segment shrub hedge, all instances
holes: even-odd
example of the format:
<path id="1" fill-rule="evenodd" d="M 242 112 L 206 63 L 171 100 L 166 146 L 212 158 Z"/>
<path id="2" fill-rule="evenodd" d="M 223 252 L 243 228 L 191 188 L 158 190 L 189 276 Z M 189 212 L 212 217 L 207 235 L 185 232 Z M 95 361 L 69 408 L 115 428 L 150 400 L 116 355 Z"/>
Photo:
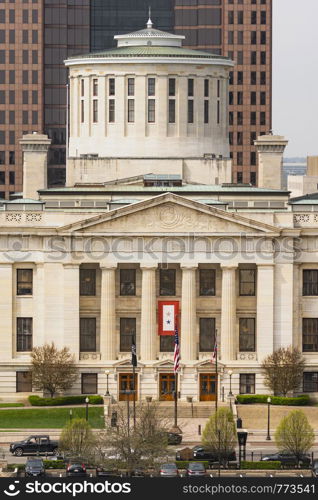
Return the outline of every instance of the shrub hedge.
<path id="1" fill-rule="evenodd" d="M 241 464 L 241 469 L 248 470 L 279 470 L 281 467 L 281 462 L 279 461 L 260 461 L 256 462 L 248 461 L 242 461 Z"/>
<path id="2" fill-rule="evenodd" d="M 287 397 L 271 396 L 271 405 L 278 405 L 299 406 L 305 406 L 310 404 L 310 399 L 309 395 L 303 395 L 296 397 Z M 237 398 L 238 403 L 243 404 L 252 404 L 267 403 L 268 395 L 260 395 L 254 394 L 252 395 L 238 395 Z"/>
<path id="3" fill-rule="evenodd" d="M 69 405 L 84 404 L 87 396 L 68 396 L 52 398 L 46 398 L 40 397 L 36 395 L 31 395 L 28 399 L 32 406 L 60 406 Z M 103 397 L 96 395 L 88 396 L 89 400 L 89 404 L 94 405 L 103 404 Z"/>

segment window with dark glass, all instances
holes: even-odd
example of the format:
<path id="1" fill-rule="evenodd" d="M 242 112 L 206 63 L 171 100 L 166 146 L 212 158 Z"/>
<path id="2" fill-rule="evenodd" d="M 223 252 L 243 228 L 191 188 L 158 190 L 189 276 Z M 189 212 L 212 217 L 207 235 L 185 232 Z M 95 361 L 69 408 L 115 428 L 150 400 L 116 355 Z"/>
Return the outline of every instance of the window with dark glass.
<path id="1" fill-rule="evenodd" d="M 134 269 L 120 269 L 120 295 L 125 296 L 132 296 L 136 295 L 136 270 Z"/>
<path id="2" fill-rule="evenodd" d="M 266 31 L 261 31 L 260 34 L 260 43 L 263 45 L 267 44 L 266 43 Z"/>
<path id="3" fill-rule="evenodd" d="M 135 94 L 135 79 L 133 78 L 128 78 L 128 83 L 127 81 L 128 87 L 127 91 L 128 95 L 129 96 L 134 96 Z"/>
<path id="4" fill-rule="evenodd" d="M 16 372 L 16 392 L 32 392 L 32 375 L 31 371 L 20 371 Z"/>
<path id="5" fill-rule="evenodd" d="M 199 274 L 199 278 L 200 296 L 215 296 L 215 270 L 213 269 L 200 269 Z"/>
<path id="6" fill-rule="evenodd" d="M 160 335 L 160 352 L 173 352 L 174 350 L 174 335 Z"/>
<path id="7" fill-rule="evenodd" d="M 244 24 L 244 13 L 241 9 L 241 11 L 238 11 L 237 14 L 237 20 L 238 24 Z"/>
<path id="8" fill-rule="evenodd" d="M 232 145 L 233 145 L 233 132 L 229 132 L 229 144 Z"/>
<path id="9" fill-rule="evenodd" d="M 261 85 L 265 85 L 266 83 L 266 72 L 262 71 L 261 73 L 260 71 L 260 83 Z"/>
<path id="10" fill-rule="evenodd" d="M 187 111 L 188 119 L 188 123 L 193 123 L 194 121 L 194 102 L 191 98 L 191 100 L 188 100 L 188 113 Z"/>
<path id="11" fill-rule="evenodd" d="M 34 44 L 38 43 L 38 30 L 32 30 L 32 43 Z"/>
<path id="12" fill-rule="evenodd" d="M 253 45 L 257 44 L 257 32 L 255 31 L 251 31 L 251 44 Z"/>
<path id="13" fill-rule="evenodd" d="M 317 296 L 318 294 L 318 270 L 303 270 L 303 295 L 306 296 Z"/>
<path id="14" fill-rule="evenodd" d="M 256 184 L 256 172 L 250 172 L 250 182 L 254 187 Z"/>
<path id="15" fill-rule="evenodd" d="M 261 54 L 260 59 L 261 65 L 266 65 L 266 53 L 265 51 L 261 51 Z"/>
<path id="16" fill-rule="evenodd" d="M 244 32 L 242 31 L 238 31 L 237 34 L 237 41 L 238 45 L 243 45 L 244 41 Z"/>
<path id="17" fill-rule="evenodd" d="M 169 96 L 175 96 L 176 94 L 176 82 L 175 78 L 169 78 L 169 84 L 168 82 L 169 88 Z"/>
<path id="18" fill-rule="evenodd" d="M 95 99 L 93 101 L 93 123 L 97 123 L 98 121 L 98 101 L 99 100 Z"/>
<path id="19" fill-rule="evenodd" d="M 29 14 L 28 10 L 23 10 L 22 13 L 22 22 L 26 24 L 27 23 L 29 22 Z"/>
<path id="20" fill-rule="evenodd" d="M 266 105 L 266 92 L 260 92 L 260 105 Z"/>
<path id="21" fill-rule="evenodd" d="M 266 24 L 266 17 L 267 19 L 266 13 L 267 15 L 266 11 L 261 11 L 261 24 L 264 24 L 262 25 Z"/>
<path id="22" fill-rule="evenodd" d="M 204 97 L 209 97 L 209 81 L 210 80 L 206 79 L 204 81 Z"/>
<path id="23" fill-rule="evenodd" d="M 137 337 L 136 336 L 136 318 L 120 318 L 120 351 L 123 352 L 131 352 L 132 339 Z"/>
<path id="24" fill-rule="evenodd" d="M 256 152 L 252 151 L 251 153 L 250 151 L 250 162 L 251 166 L 255 166 L 256 164 Z"/>
<path id="25" fill-rule="evenodd" d="M 173 99 L 169 99 L 169 123 L 175 123 L 175 100 Z"/>
<path id="26" fill-rule="evenodd" d="M 231 71 L 229 73 L 229 84 L 232 85 L 233 83 L 234 77 L 234 73 L 235 72 Z"/>
<path id="27" fill-rule="evenodd" d="M 243 65 L 243 51 L 238 51 L 237 54 L 237 64 L 239 65 Z"/>
<path id="28" fill-rule="evenodd" d="M 257 24 L 257 11 L 251 11 L 251 24 Z"/>
<path id="29" fill-rule="evenodd" d="M 256 51 L 252 51 L 251 54 L 251 65 L 256 65 L 257 63 L 257 55 Z"/>
<path id="30" fill-rule="evenodd" d="M 237 164 L 238 166 L 242 166 L 243 164 L 243 153 L 241 152 L 237 152 Z"/>
<path id="31" fill-rule="evenodd" d="M 318 372 L 304 372 L 303 375 L 303 391 L 304 393 L 311 392 L 318 392 Z"/>
<path id="32" fill-rule="evenodd" d="M 234 121 L 234 115 L 233 111 L 230 111 L 229 114 L 229 125 L 233 125 Z"/>
<path id="33" fill-rule="evenodd" d="M 80 318 L 80 352 L 96 352 L 96 318 Z"/>
<path id="34" fill-rule="evenodd" d="M 228 24 L 234 24 L 234 11 L 228 11 Z"/>
<path id="35" fill-rule="evenodd" d="M 10 171 L 9 174 L 9 183 L 10 185 L 14 185 L 15 183 L 15 173 L 14 171 Z"/>
<path id="36" fill-rule="evenodd" d="M 256 288 L 256 270 L 254 269 L 240 269 L 239 272 L 239 294 L 242 296 L 255 296 Z"/>
<path id="37" fill-rule="evenodd" d="M 256 111 L 255 113 L 254 111 L 250 113 L 250 124 L 252 125 L 256 125 Z"/>
<path id="38" fill-rule="evenodd" d="M 234 32 L 232 31 L 228 31 L 228 43 L 229 45 L 233 45 L 234 43 Z"/>
<path id="39" fill-rule="evenodd" d="M 250 104 L 252 105 L 256 105 L 257 103 L 256 98 L 256 94 L 257 96 L 256 92 L 251 92 L 250 95 Z"/>
<path id="40" fill-rule="evenodd" d="M 33 291 L 33 270 L 31 269 L 17 269 L 17 295 L 32 295 Z"/>
<path id="41" fill-rule="evenodd" d="M 255 394 L 255 374 L 240 374 L 240 394 Z"/>
<path id="42" fill-rule="evenodd" d="M 93 79 L 93 96 L 98 96 L 98 79 Z"/>
<path id="43" fill-rule="evenodd" d="M 96 294 L 96 269 L 80 269 L 80 295 L 83 296 L 95 296 Z"/>
<path id="44" fill-rule="evenodd" d="M 256 140 L 256 132 L 251 132 L 250 137 L 250 144 L 253 145 L 254 145 L 254 141 Z"/>
<path id="45" fill-rule="evenodd" d="M 97 374 L 89 373 L 82 373 L 81 376 L 81 393 L 84 394 L 93 394 L 91 395 L 97 394 L 98 390 L 98 376 Z"/>
<path id="46" fill-rule="evenodd" d="M 155 85 L 156 81 L 155 78 L 148 78 L 148 96 L 154 96 L 155 94 Z"/>
<path id="47" fill-rule="evenodd" d="M 204 100 L 204 123 L 207 124 L 209 123 L 209 100 Z"/>
<path id="48" fill-rule="evenodd" d="M 260 112 L 260 125 L 265 125 L 266 123 L 266 113 L 264 112 Z"/>
<path id="49" fill-rule="evenodd" d="M 243 125 L 243 112 L 239 111 L 238 113 L 237 111 L 237 124 L 239 125 Z"/>
<path id="50" fill-rule="evenodd" d="M 220 124 L 220 101 L 217 101 L 217 124 Z"/>
<path id="51" fill-rule="evenodd" d="M 194 79 L 188 79 L 188 95 L 189 97 L 193 97 L 194 93 Z"/>
<path id="52" fill-rule="evenodd" d="M 233 105 L 234 104 L 233 93 L 231 90 L 229 93 L 229 105 Z"/>
<path id="53" fill-rule="evenodd" d="M 175 296 L 176 294 L 176 270 L 174 269 L 160 269 L 160 291 L 159 295 L 162 296 Z"/>
<path id="54" fill-rule="evenodd" d="M 255 318 L 239 318 L 239 350 L 242 352 L 255 352 Z"/>
<path id="55" fill-rule="evenodd" d="M 237 74 L 237 84 L 239 85 L 243 84 L 243 71 L 238 71 Z"/>
<path id="56" fill-rule="evenodd" d="M 0 151 L 0 164 L 3 165 L 5 164 L 5 151 Z M 4 180 L 5 174 L 5 172 L 0 172 L 0 184 L 5 184 L 5 178 Z"/>
<path id="57" fill-rule="evenodd" d="M 199 344 L 199 352 L 213 352 L 215 344 L 215 318 L 200 318 Z"/>
<path id="58" fill-rule="evenodd" d="M 244 92 L 240 91 L 238 92 L 237 93 L 237 105 L 242 105 L 243 103 L 243 93 Z"/>
<path id="59" fill-rule="evenodd" d="M 109 95 L 111 96 L 115 95 L 115 80 L 114 78 L 110 78 L 109 81 Z"/>
<path id="60" fill-rule="evenodd" d="M 237 132 L 237 145 L 243 145 L 243 132 Z"/>
<path id="61" fill-rule="evenodd" d="M 5 185 L 5 173 L 4 171 L 0 171 L 0 185 Z M 5 152 L 1 151 L 1 161 L 2 163 L 0 164 L 4 164 Z"/>
<path id="62" fill-rule="evenodd" d="M 133 99 L 128 99 L 128 121 L 129 123 L 133 123 L 135 120 L 135 100 Z"/>
<path id="63" fill-rule="evenodd" d="M 303 352 L 318 352 L 318 318 L 303 318 Z"/>
<path id="64" fill-rule="evenodd" d="M 22 318 L 17 318 L 17 352 L 32 351 L 32 342 L 33 318 L 24 318 L 20 317 Z"/>
<path id="65" fill-rule="evenodd" d="M 109 99 L 109 122 L 111 123 L 115 122 L 115 100 L 113 99 Z"/>

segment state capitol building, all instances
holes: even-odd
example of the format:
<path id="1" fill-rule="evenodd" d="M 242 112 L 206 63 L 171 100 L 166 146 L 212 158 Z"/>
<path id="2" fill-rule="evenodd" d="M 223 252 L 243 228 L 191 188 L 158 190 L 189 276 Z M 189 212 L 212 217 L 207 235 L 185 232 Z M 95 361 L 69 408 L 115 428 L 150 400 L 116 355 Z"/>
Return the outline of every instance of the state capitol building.
<path id="1" fill-rule="evenodd" d="M 282 136 L 262 135 L 256 141 L 258 160 L 258 188 L 247 184 L 233 184 L 228 134 L 228 94 L 229 74 L 235 62 L 221 56 L 181 47 L 184 37 L 156 30 L 149 19 L 146 29 L 116 37 L 118 46 L 112 49 L 69 58 L 65 63 L 69 70 L 69 127 L 66 187 L 47 189 L 47 153 L 50 141 L 46 136 L 35 133 L 23 136 L 21 142 L 24 154 L 24 190 L 22 198 L 2 202 L 0 213 L 0 397 L 23 398 L 33 390 L 30 372 L 30 350 L 53 340 L 59 349 L 67 345 L 75 357 L 80 375 L 70 394 L 105 394 L 107 378 L 113 399 L 119 401 L 132 384 L 131 339 L 136 338 L 138 364 L 136 370 L 137 400 L 173 400 L 174 381 L 173 364 L 174 336 L 163 332 L 161 308 L 171 304 L 176 308 L 180 342 L 180 365 L 179 380 L 180 400 L 212 401 L 223 392 L 229 393 L 229 371 L 233 371 L 232 388 L 233 394 L 266 393 L 260 365 L 265 357 L 280 347 L 295 346 L 303 352 L 307 364 L 298 393 L 310 393 L 318 399 L 318 199 L 312 196 L 291 199 L 281 185 L 282 157 L 287 142 Z M 218 346 L 218 374 L 211 360 L 216 338 Z"/>

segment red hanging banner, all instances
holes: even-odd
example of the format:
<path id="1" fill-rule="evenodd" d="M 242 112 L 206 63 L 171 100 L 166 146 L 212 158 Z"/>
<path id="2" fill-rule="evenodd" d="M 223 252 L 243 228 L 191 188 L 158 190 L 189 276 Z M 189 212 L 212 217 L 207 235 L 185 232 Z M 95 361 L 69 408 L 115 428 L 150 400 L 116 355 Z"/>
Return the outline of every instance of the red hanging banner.
<path id="1" fill-rule="evenodd" d="M 176 326 L 176 322 L 178 317 L 179 311 L 179 301 L 158 301 L 158 335 L 174 335 Z"/>

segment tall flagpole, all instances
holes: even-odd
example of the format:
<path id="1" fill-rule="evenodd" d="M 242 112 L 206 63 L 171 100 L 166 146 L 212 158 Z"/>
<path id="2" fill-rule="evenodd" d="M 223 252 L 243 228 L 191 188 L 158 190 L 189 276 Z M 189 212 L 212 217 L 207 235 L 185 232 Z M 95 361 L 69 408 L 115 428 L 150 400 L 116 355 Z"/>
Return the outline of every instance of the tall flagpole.
<path id="1" fill-rule="evenodd" d="M 217 412 L 218 408 L 218 355 L 217 336 L 217 329 L 215 332 L 215 362 L 216 380 L 216 389 L 215 408 L 215 412 Z"/>
<path id="2" fill-rule="evenodd" d="M 178 426 L 178 374 L 179 373 L 175 372 L 175 382 L 174 401 L 174 425 L 176 429 Z"/>
<path id="3" fill-rule="evenodd" d="M 132 358 L 131 358 L 133 377 L 133 425 L 135 431 L 136 425 L 136 398 L 135 369 L 137 362 L 136 345 L 134 336 L 132 336 L 131 352 Z"/>
<path id="4" fill-rule="evenodd" d="M 135 381 L 135 365 L 133 365 L 133 421 L 134 431 L 136 427 L 136 406 Z"/>

